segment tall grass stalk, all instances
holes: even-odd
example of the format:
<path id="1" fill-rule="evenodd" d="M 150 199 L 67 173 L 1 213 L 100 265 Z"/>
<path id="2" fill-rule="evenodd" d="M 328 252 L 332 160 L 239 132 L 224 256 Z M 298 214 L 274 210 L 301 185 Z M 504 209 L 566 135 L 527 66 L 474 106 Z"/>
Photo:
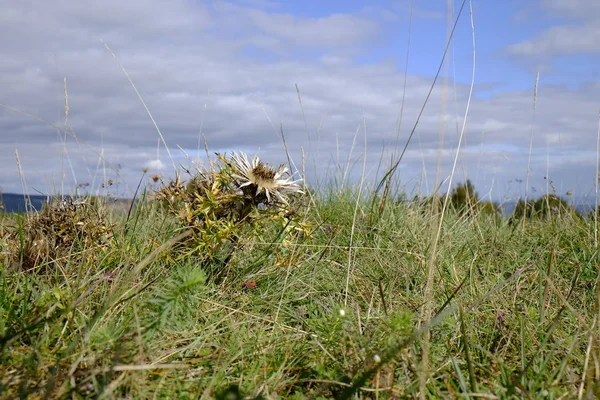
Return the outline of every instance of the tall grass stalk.
<path id="1" fill-rule="evenodd" d="M 21 181 L 21 185 L 23 193 L 25 205 L 25 209 L 27 212 L 31 212 L 34 210 L 31 201 L 28 188 L 26 181 L 25 175 L 23 170 L 19 154 L 18 149 L 15 149 L 15 158 L 19 176 Z"/>
<path id="2" fill-rule="evenodd" d="M 396 153 L 398 150 L 400 135 L 403 119 L 404 110 L 406 94 L 406 90 L 408 78 L 408 73 L 410 57 L 411 46 L 412 36 L 412 27 L 414 10 L 414 6 L 415 0 L 411 0 L 410 5 L 408 25 L 407 44 L 406 52 L 405 56 L 406 60 L 405 61 L 403 82 L 402 95 L 399 114 L 397 121 L 396 128 L 396 139 L 394 147 L 394 154 L 393 156 L 394 160 L 397 156 Z"/>
<path id="3" fill-rule="evenodd" d="M 366 175 L 367 155 L 367 129 L 366 120 L 363 116 L 364 138 L 364 143 L 363 164 L 361 178 L 355 202 L 351 228 L 350 229 L 350 235 L 348 247 L 347 268 L 344 301 L 344 308 L 348 307 L 349 286 L 354 262 L 353 257 L 354 237 L 359 209 L 362 202 L 362 195 L 364 187 Z"/>
<path id="4" fill-rule="evenodd" d="M 433 289 L 435 270 L 437 259 L 438 244 L 442 233 L 442 227 L 448 204 L 450 190 L 448 190 L 445 197 L 440 215 L 438 224 L 428 260 L 427 273 L 427 277 L 425 289 L 425 303 L 420 321 L 425 321 L 430 319 L 433 308 Z M 464 137 L 471 101 L 475 79 L 476 52 L 475 39 L 475 32 L 473 15 L 472 2 L 469 1 L 470 20 L 472 35 L 472 48 L 473 60 L 471 82 L 463 123 L 458 142 L 451 172 L 448 182 L 448 187 L 452 187 L 453 179 L 461 148 L 461 145 Z M 428 375 L 429 351 L 429 344 L 430 336 L 428 331 L 424 336 L 423 341 L 423 377 L 420 381 L 420 392 L 421 398 L 425 399 L 426 387 L 426 376 Z M 450 11 L 453 8 L 450 2 L 448 5 Z"/>
<path id="5" fill-rule="evenodd" d="M 539 81 L 540 75 L 539 70 L 536 74 L 533 95 L 533 106 L 531 119 L 530 126 L 530 136 L 528 154 L 528 158 L 526 174 L 525 185 L 524 201 L 527 208 L 527 204 L 529 193 L 529 182 L 531 171 L 531 162 L 533 147 L 533 140 L 534 126 L 535 116 L 537 108 L 538 88 Z"/>
<path id="6" fill-rule="evenodd" d="M 597 140 L 596 159 L 596 165 L 594 177 L 594 185 L 595 195 L 594 204 L 595 202 L 594 211 L 594 243 L 596 248 L 598 248 L 598 221 L 599 199 L 599 194 L 600 172 L 600 111 L 598 114 Z"/>
<path id="7" fill-rule="evenodd" d="M 109 45 L 102 40 L 101 41 L 108 51 L 115 60 L 139 99 L 145 110 L 152 122 L 165 149 L 173 167 L 173 172 L 177 171 L 177 167 L 164 137 L 154 118 L 147 105 L 130 76 L 122 64 L 117 56 L 109 46 Z"/>

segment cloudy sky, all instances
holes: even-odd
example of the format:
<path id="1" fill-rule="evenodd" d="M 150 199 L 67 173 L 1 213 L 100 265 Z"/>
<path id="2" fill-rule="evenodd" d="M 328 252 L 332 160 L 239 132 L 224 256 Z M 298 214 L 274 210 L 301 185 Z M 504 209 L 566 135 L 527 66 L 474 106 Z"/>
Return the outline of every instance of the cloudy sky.
<path id="1" fill-rule="evenodd" d="M 174 167 L 205 163 L 204 138 L 211 152 L 246 151 L 276 165 L 286 160 L 281 131 L 297 168 L 304 169 L 310 183 L 358 182 L 361 176 L 371 185 L 398 156 L 414 126 L 440 65 L 449 29 L 461 10 L 462 0 L 295 1 L 105 0 L 0 0 L 0 186 L 4 192 L 54 193 L 72 191 L 76 184 L 87 184 L 93 193 L 111 178 L 116 183 L 110 191 L 126 196 L 132 193 L 146 166 L 152 174 L 173 175 Z M 600 84 L 600 3 L 596 0 L 472 0 L 475 47 L 475 77 L 472 83 L 474 49 L 469 1 L 465 4 L 443 67 L 397 172 L 399 183 L 409 192 L 427 192 L 450 175 L 465 114 L 466 122 L 454 182 L 470 178 L 482 196 L 490 193 L 495 200 L 526 193 L 530 140 L 532 145 L 528 195 L 538 195 L 554 189 L 561 195 L 571 190 L 581 197 L 591 197 L 594 188 Z M 534 86 L 539 72 L 536 108 L 534 112 Z M 471 83 L 474 92 L 467 112 Z"/>

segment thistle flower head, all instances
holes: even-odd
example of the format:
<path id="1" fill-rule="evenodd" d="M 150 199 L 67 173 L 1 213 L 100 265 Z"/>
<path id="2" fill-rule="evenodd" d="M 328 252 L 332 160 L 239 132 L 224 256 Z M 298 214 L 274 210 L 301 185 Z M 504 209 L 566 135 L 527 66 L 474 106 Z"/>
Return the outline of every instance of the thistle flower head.
<path id="1" fill-rule="evenodd" d="M 247 191 L 254 196 L 259 196 L 263 193 L 268 203 L 275 201 L 287 204 L 286 195 L 294 193 L 302 193 L 298 183 L 302 180 L 293 180 L 288 173 L 288 169 L 282 165 L 276 170 L 271 166 L 261 161 L 255 154 L 250 160 L 245 153 L 234 153 L 231 158 L 231 164 L 235 170 L 232 176 L 240 182 L 239 186 L 243 191 Z"/>

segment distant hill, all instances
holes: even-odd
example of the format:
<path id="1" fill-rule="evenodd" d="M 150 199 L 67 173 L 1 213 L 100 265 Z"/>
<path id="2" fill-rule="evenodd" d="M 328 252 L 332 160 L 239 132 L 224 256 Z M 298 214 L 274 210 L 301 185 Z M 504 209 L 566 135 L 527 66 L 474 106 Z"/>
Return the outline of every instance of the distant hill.
<path id="1" fill-rule="evenodd" d="M 4 210 L 0 210 L 0 212 L 12 213 L 25 212 L 26 210 L 26 204 L 24 194 L 4 193 L 0 195 L 0 204 L 4 204 Z M 41 195 L 33 195 L 29 197 L 32 205 L 35 210 L 41 210 L 43 205 L 46 201 L 48 197 Z M 514 199 L 501 203 L 502 214 L 507 217 L 511 215 L 517 203 Z M 575 207 L 580 214 L 586 215 L 593 210 L 594 206 L 586 203 L 576 204 Z M 110 199 L 116 204 L 120 204 L 124 207 L 128 207 L 131 200 L 129 199 Z"/>
<path id="2" fill-rule="evenodd" d="M 512 215 L 518 201 L 514 200 L 510 200 L 502 203 L 501 206 L 502 214 L 507 217 Z M 575 204 L 574 206 L 577 212 L 581 215 L 585 216 L 594 210 L 594 205 L 588 202 L 584 203 Z"/>
<path id="3" fill-rule="evenodd" d="M 0 213 L 20 213 L 28 211 L 28 209 L 26 201 L 30 201 L 34 210 L 40 211 L 47 200 L 47 196 L 41 195 L 31 195 L 26 198 L 23 194 L 3 193 L 0 196 L 0 204 L 4 204 L 4 209 L 0 210 Z M 126 210 L 130 207 L 131 199 L 126 199 L 118 198 L 120 199 L 110 198 L 107 203 L 115 207 Z"/>
<path id="4" fill-rule="evenodd" d="M 2 193 L 0 196 L 0 204 L 4 205 L 2 212 L 11 213 L 16 213 L 23 212 L 27 211 L 26 200 L 25 196 L 22 194 L 6 193 Z M 46 201 L 48 197 L 41 195 L 32 195 L 27 197 L 35 210 L 41 210 L 43 205 Z"/>

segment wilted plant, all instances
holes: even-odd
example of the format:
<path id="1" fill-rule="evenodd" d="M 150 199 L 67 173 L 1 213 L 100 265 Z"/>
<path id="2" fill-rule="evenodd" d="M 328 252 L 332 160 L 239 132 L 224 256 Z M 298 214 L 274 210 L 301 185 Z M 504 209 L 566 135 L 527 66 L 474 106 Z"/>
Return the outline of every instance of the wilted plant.
<path id="1" fill-rule="evenodd" d="M 43 262 L 48 261 L 56 262 L 62 260 L 83 259 L 85 251 L 94 248 L 107 248 L 110 244 L 110 239 L 112 235 L 112 224 L 108 222 L 107 217 L 95 200 L 90 197 L 78 199 L 67 197 L 61 200 L 56 200 L 46 204 L 40 212 L 27 214 L 8 234 L 8 262 L 21 264 L 23 268 L 28 269 L 40 266 Z"/>
<path id="2" fill-rule="evenodd" d="M 183 226 L 191 230 L 191 235 L 180 249 L 179 257 L 198 256 L 205 260 L 220 261 L 222 265 L 227 265 L 237 249 L 241 247 L 241 238 L 261 239 L 266 232 L 273 232 L 274 227 L 279 226 L 279 236 L 285 238 L 292 232 L 307 233 L 307 225 L 302 222 L 299 213 L 295 209 L 294 196 L 302 193 L 298 180 L 294 180 L 285 167 L 281 166 L 277 169 L 263 162 L 256 156 L 249 158 L 245 153 L 234 153 L 229 157 L 217 153 L 217 160 L 210 168 L 197 171 L 188 182 L 183 182 L 178 175 L 157 191 L 156 198 L 164 203 L 170 212 L 178 217 Z"/>

